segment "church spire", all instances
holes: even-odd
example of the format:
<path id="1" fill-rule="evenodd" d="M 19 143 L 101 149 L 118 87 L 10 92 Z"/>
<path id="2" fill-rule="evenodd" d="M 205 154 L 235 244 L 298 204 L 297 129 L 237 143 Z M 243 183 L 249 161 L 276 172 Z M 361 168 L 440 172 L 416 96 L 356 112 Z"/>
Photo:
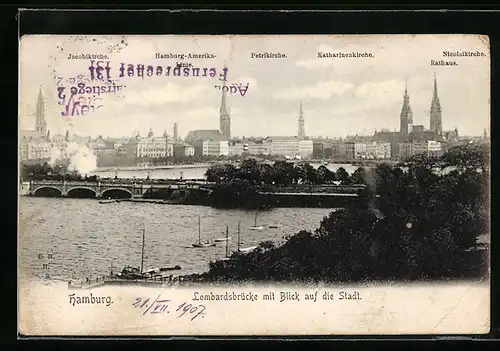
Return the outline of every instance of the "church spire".
<path id="1" fill-rule="evenodd" d="M 436 75 L 434 72 L 434 83 L 433 96 L 430 109 L 430 130 L 434 132 L 438 135 L 442 135 L 442 122 L 441 107 L 439 99 L 438 92 Z"/>
<path id="2" fill-rule="evenodd" d="M 299 113 L 298 130 L 298 139 L 305 139 L 305 133 L 304 122 L 303 111 L 302 102 L 301 100 Z"/>
<path id="3" fill-rule="evenodd" d="M 400 135 L 402 139 L 407 139 L 409 134 L 412 132 L 413 126 L 413 116 L 411 108 L 410 103 L 407 86 L 407 79 L 405 79 L 405 88 L 402 107 L 400 117 Z"/>
<path id="4" fill-rule="evenodd" d="M 225 140 L 230 140 L 231 135 L 230 134 L 230 117 L 227 109 L 226 102 L 226 98 L 227 92 L 229 89 L 226 85 L 225 80 L 224 83 L 222 87 L 221 86 L 222 94 L 220 110 L 220 131 L 222 135 L 223 135 Z"/>
<path id="5" fill-rule="evenodd" d="M 46 132 L 45 111 L 44 104 L 44 100 L 42 92 L 42 87 L 40 86 L 37 100 L 36 109 L 36 131 L 39 132 L 45 136 Z"/>

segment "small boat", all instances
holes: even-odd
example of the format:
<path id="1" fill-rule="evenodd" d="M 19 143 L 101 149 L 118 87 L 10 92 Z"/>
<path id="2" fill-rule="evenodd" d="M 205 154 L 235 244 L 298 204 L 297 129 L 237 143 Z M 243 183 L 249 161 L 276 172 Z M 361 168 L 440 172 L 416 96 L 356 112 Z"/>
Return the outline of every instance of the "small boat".
<path id="1" fill-rule="evenodd" d="M 178 265 L 173 267 L 157 268 L 146 270 L 144 270 L 144 260 L 145 238 L 145 228 L 143 228 L 142 235 L 141 261 L 140 269 L 139 267 L 125 266 L 121 272 L 115 273 L 111 272 L 110 277 L 123 279 L 130 280 L 141 280 L 148 277 L 148 275 L 152 275 L 160 272 L 172 270 L 179 270 L 182 268 Z"/>
<path id="2" fill-rule="evenodd" d="M 201 219 L 199 216 L 198 225 L 198 229 L 199 239 L 198 243 L 193 243 L 192 246 L 196 248 L 202 248 L 213 247 L 217 245 L 215 243 L 211 243 L 208 241 L 202 242 L 201 239 Z"/>
<path id="3" fill-rule="evenodd" d="M 242 248 L 238 249 L 238 252 L 243 253 L 247 253 L 252 251 L 256 249 L 258 247 L 256 246 L 250 246 L 252 247 Z"/>
<path id="4" fill-rule="evenodd" d="M 139 268 L 130 266 L 125 266 L 122 271 L 117 273 L 111 273 L 110 276 L 114 278 L 117 278 L 131 280 L 140 279 L 144 278 L 144 275 Z"/>
<path id="5" fill-rule="evenodd" d="M 110 203 L 119 202 L 115 199 L 107 199 L 105 200 L 100 200 L 99 203 L 103 204 Z"/>
<path id="6" fill-rule="evenodd" d="M 214 239 L 214 242 L 222 242 L 231 240 L 232 237 L 228 237 L 226 238 L 218 238 Z"/>
<path id="7" fill-rule="evenodd" d="M 268 227 L 273 229 L 277 229 L 279 227 L 275 225 L 269 225 Z"/>
<path id="8" fill-rule="evenodd" d="M 179 270 L 182 268 L 178 265 L 177 265 L 173 267 L 172 267 L 152 268 L 154 269 L 145 270 L 144 273 L 151 274 L 155 274 L 166 271 Z"/>
<path id="9" fill-rule="evenodd" d="M 211 243 L 207 241 L 203 243 L 199 242 L 201 243 L 195 243 L 191 245 L 196 248 L 200 248 L 213 247 L 217 245 L 215 243 Z"/>
<path id="10" fill-rule="evenodd" d="M 253 246 L 244 248 L 241 248 L 240 231 L 240 224 L 238 221 L 238 236 L 237 251 L 234 253 L 239 254 L 245 254 L 254 250 L 258 247 L 257 246 Z"/>
<path id="11" fill-rule="evenodd" d="M 176 270 L 180 270 L 182 269 L 181 266 L 177 265 L 173 267 L 166 267 L 160 268 L 160 272 L 167 271 Z"/>
<path id="12" fill-rule="evenodd" d="M 257 223 L 257 212 L 255 212 L 254 226 L 250 227 L 249 230 L 262 230 L 265 228 L 262 226 L 258 226 Z"/>

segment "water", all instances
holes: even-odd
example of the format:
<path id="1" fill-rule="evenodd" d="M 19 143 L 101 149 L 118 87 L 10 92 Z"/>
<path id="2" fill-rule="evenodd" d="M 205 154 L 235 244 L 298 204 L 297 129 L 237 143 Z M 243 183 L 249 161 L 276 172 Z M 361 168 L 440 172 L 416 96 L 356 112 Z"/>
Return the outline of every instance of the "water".
<path id="1" fill-rule="evenodd" d="M 129 202 L 102 204 L 92 199 L 68 199 L 20 197 L 19 252 L 19 271 L 21 276 L 43 278 L 47 272 L 52 279 L 68 280 L 107 275 L 113 266 L 116 272 L 127 265 L 139 267 L 141 258 L 142 228 L 146 230 L 144 269 L 180 265 L 182 270 L 172 272 L 176 274 L 200 273 L 208 270 L 209 261 L 225 257 L 226 247 L 224 242 L 217 243 L 217 247 L 203 248 L 193 248 L 192 244 L 198 241 L 198 216 L 201 216 L 201 241 L 225 237 L 225 226 L 229 224 L 229 235 L 233 238 L 229 243 L 229 253 L 237 249 L 237 222 L 241 221 L 241 237 L 242 247 L 257 245 L 262 241 L 270 240 L 278 244 L 284 241 L 283 237 L 296 233 L 300 230 L 313 230 L 318 227 L 322 218 L 334 209 L 302 208 L 281 208 L 259 213 L 257 221 L 258 225 L 279 227 L 256 231 L 248 230 L 254 223 L 255 213 L 243 210 L 220 210 L 208 207 L 198 206 L 165 205 Z M 47 254 L 52 254 L 54 259 L 48 259 Z M 48 269 L 43 269 L 43 264 L 49 264 Z"/>
<path id="2" fill-rule="evenodd" d="M 115 177 L 115 173 L 119 178 L 145 178 L 149 175 L 153 179 L 179 179 L 181 176 L 185 179 L 204 179 L 207 167 L 188 167 L 178 168 L 171 166 L 175 168 L 163 169 L 139 170 L 124 170 L 110 171 L 95 171 L 87 175 L 98 175 L 103 178 L 110 177 Z M 334 172 L 339 168 L 342 167 L 350 174 L 359 167 L 349 164 L 330 164 L 325 166 L 330 170 Z M 311 164 L 313 167 L 318 168 L 321 164 Z"/>

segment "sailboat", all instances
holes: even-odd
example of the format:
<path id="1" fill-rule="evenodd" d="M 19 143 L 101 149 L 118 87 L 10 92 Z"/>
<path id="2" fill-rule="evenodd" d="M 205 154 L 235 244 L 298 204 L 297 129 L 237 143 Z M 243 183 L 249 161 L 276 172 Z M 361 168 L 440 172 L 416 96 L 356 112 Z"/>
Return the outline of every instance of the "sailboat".
<path id="1" fill-rule="evenodd" d="M 199 239 L 198 243 L 193 243 L 192 246 L 196 248 L 201 248 L 212 247 L 216 245 L 215 243 L 210 243 L 207 241 L 203 243 L 201 241 L 201 219 L 199 216 L 198 225 L 198 229 Z"/>
<path id="2" fill-rule="evenodd" d="M 241 248 L 240 230 L 240 224 L 238 221 L 238 236 L 237 249 L 237 253 L 241 254 L 250 252 L 256 249 L 257 247 L 258 246 L 254 246 L 243 248 Z"/>
<path id="3" fill-rule="evenodd" d="M 145 228 L 143 228 L 142 233 L 141 261 L 140 268 L 131 266 L 124 267 L 122 271 L 114 274 L 112 272 L 109 276 L 122 279 L 133 280 L 142 279 L 153 273 L 162 271 L 179 270 L 182 268 L 177 265 L 174 267 L 168 267 L 152 269 L 144 272 L 144 260 L 145 238 Z"/>
<path id="4" fill-rule="evenodd" d="M 255 212 L 254 226 L 250 227 L 249 230 L 262 230 L 265 228 L 262 226 L 258 226 L 257 223 L 257 212 Z"/>
<path id="5" fill-rule="evenodd" d="M 226 244 L 229 240 L 231 240 L 232 237 L 229 237 L 228 234 L 228 227 L 226 224 L 226 237 L 223 237 L 214 239 L 214 242 L 224 242 L 225 240 Z"/>

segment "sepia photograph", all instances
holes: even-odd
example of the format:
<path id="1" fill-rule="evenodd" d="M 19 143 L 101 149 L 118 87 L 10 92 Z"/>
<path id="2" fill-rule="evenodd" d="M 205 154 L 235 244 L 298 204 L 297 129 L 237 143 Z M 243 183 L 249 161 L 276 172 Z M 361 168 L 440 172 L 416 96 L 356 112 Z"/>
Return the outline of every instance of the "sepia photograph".
<path id="1" fill-rule="evenodd" d="M 18 330 L 21 335 L 81 336 L 242 335 L 390 335 L 413 334 L 484 334 L 490 331 L 490 49 L 487 35 L 100 35 L 31 35 L 20 37 L 19 54 Z"/>

